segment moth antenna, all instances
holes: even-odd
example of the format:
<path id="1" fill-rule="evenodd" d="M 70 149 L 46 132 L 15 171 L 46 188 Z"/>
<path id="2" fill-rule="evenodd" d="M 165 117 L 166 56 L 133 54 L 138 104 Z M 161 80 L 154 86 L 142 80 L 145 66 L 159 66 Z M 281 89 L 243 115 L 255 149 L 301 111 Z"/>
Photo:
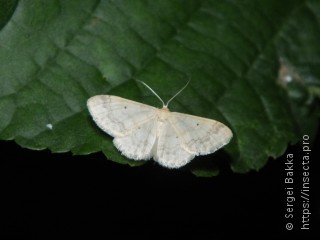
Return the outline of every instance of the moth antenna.
<path id="1" fill-rule="evenodd" d="M 164 102 L 152 88 L 142 81 L 135 79 L 137 81 L 141 83 L 149 89 L 162 103 L 163 105 L 163 107 L 167 107 Z"/>
<path id="2" fill-rule="evenodd" d="M 171 101 L 185 89 L 190 82 L 190 80 L 189 80 L 184 87 L 180 90 L 170 99 L 168 101 L 164 106 L 164 107 L 168 107 L 168 106 L 170 102 Z"/>

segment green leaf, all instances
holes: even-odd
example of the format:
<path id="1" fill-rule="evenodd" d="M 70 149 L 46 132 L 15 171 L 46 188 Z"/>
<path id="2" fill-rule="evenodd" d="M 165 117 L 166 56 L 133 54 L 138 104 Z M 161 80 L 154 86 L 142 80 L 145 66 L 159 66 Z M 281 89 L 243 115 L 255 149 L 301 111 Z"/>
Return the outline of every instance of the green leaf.
<path id="1" fill-rule="evenodd" d="M 304 134 L 312 136 L 316 129 L 319 112 L 316 100 L 319 95 L 320 30 L 320 2 L 315 0 L 248 0 L 244 1 L 194 0 L 172 0 L 48 1 L 34 0 L 30 1 L 13 1 L 0 11 L 0 77 L 0 138 L 4 140 L 14 139 L 21 146 L 37 150 L 47 148 L 54 152 L 71 151 L 75 154 L 87 154 L 103 150 L 108 159 L 121 163 L 127 163 L 133 166 L 143 164 L 124 158 L 112 144 L 112 138 L 97 128 L 87 111 L 86 102 L 89 97 L 99 94 L 111 94 L 160 107 L 159 101 L 146 89 L 133 80 L 138 79 L 147 83 L 166 101 L 172 96 L 191 78 L 191 84 L 170 105 L 171 110 L 215 119 L 224 123 L 232 129 L 235 138 L 222 151 L 234 172 L 246 172 L 252 169 L 259 170 L 264 166 L 269 157 L 275 158 L 283 154 L 288 144 L 295 142 Z M 188 168 L 197 175 L 206 176 L 216 175 L 219 165 L 216 161 L 221 155 L 214 153 L 201 160 L 197 157 Z"/>

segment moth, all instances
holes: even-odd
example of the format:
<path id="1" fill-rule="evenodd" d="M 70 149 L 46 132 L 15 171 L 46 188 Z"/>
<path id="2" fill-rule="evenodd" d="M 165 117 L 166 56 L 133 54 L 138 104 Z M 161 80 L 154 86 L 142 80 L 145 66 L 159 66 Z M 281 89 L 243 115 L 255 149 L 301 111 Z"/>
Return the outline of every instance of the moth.
<path id="1" fill-rule="evenodd" d="M 183 167 L 198 155 L 205 155 L 213 153 L 225 145 L 229 143 L 233 135 L 231 130 L 224 124 L 215 120 L 177 112 L 171 112 L 168 107 L 169 103 L 179 94 L 182 92 L 189 82 L 179 91 L 165 104 L 155 91 L 144 82 L 137 80 L 145 86 L 162 102 L 163 106 L 161 109 L 141 103 L 116 96 L 108 95 L 100 95 L 94 96 L 88 99 L 87 104 L 88 109 L 95 123 L 105 132 L 114 138 L 113 142 L 116 148 L 125 156 L 130 159 L 137 160 L 148 160 L 152 158 L 162 166 L 173 169 Z"/>

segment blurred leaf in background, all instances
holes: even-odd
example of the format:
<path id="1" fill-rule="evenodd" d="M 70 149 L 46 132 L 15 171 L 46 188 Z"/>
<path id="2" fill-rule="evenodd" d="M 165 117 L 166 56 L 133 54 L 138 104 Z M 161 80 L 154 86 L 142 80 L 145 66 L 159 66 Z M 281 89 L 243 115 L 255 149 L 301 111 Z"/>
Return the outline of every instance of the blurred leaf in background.
<path id="1" fill-rule="evenodd" d="M 219 172 L 219 159 L 229 159 L 233 171 L 243 173 L 253 169 L 260 170 L 270 157 L 276 158 L 284 152 L 288 145 L 301 139 L 301 134 L 308 134 L 313 138 L 318 126 L 319 110 L 318 106 L 320 67 L 320 2 L 316 0 L 248 0 L 244 1 L 194 0 L 123 0 L 85 1 L 33 0 L 29 1 L 1 1 L 0 16 L 0 139 L 5 140 L 14 140 L 23 147 L 38 150 L 48 148 L 53 152 L 71 151 L 75 154 L 88 154 L 102 150 L 109 160 L 132 165 L 140 165 L 144 163 L 125 159 L 112 144 L 112 138 L 98 129 L 89 116 L 86 106 L 87 98 L 99 94 L 115 95 L 159 107 L 160 103 L 147 89 L 133 81 L 137 78 L 147 83 L 166 101 L 190 79 L 189 87 L 170 104 L 171 110 L 215 119 L 229 126 L 235 135 L 228 146 L 214 154 L 196 159 L 188 168 L 195 174 L 201 176 L 213 176 Z"/>

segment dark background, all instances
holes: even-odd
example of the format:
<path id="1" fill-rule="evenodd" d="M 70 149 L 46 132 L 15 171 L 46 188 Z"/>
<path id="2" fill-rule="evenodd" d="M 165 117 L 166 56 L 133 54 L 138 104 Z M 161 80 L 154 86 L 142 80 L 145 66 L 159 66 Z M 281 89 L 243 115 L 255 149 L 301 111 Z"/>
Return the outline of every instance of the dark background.
<path id="1" fill-rule="evenodd" d="M 51 234 L 68 232 L 72 234 L 93 233 L 103 237 L 114 235 L 135 235 L 152 237 L 162 235 L 174 237 L 185 235 L 193 235 L 205 240 L 227 235 L 246 236 L 252 235 L 258 237 L 264 236 L 301 235 L 306 236 L 319 235 L 319 217 L 320 213 L 319 194 L 319 155 L 316 150 L 320 145 L 320 138 L 318 133 L 317 141 L 312 148 L 311 163 L 310 199 L 311 209 L 310 231 L 300 231 L 301 221 L 301 204 L 299 194 L 301 187 L 301 146 L 297 144 L 288 148 L 287 153 L 294 153 L 295 195 L 294 219 L 292 221 L 295 228 L 291 231 L 285 231 L 286 193 L 284 189 L 285 167 L 286 154 L 277 160 L 270 160 L 264 168 L 258 172 L 253 171 L 247 174 L 233 174 L 229 168 L 223 168 L 219 177 L 207 178 L 199 178 L 186 171 L 165 169 L 152 162 L 141 167 L 131 167 L 107 161 L 102 153 L 93 154 L 86 156 L 73 156 L 69 153 L 53 154 L 48 151 L 34 151 L 21 148 L 12 141 L 0 141 L 1 161 L 0 174 L 1 178 L 0 229 L 2 235 L 11 236 L 28 236 L 48 238 Z"/>

